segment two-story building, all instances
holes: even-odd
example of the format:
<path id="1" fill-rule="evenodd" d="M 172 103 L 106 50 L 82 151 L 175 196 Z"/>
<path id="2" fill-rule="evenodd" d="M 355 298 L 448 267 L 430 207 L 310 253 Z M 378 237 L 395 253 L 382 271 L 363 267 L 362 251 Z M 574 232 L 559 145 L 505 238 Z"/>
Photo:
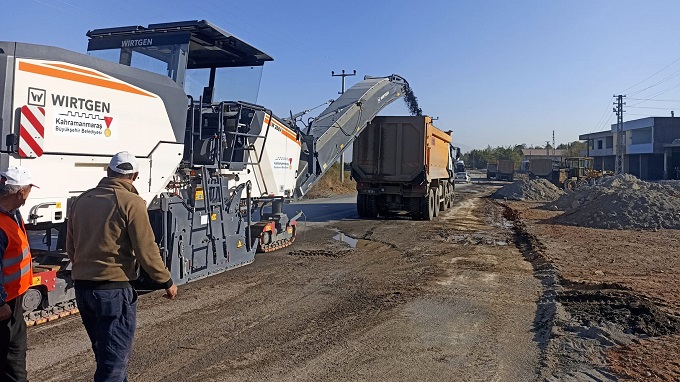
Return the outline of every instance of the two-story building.
<path id="1" fill-rule="evenodd" d="M 531 159 L 552 159 L 560 161 L 567 156 L 567 150 L 561 149 L 544 148 L 540 149 L 532 148 L 528 148 L 526 149 L 522 149 L 523 161 L 527 161 Z"/>
<path id="2" fill-rule="evenodd" d="M 649 117 L 623 122 L 624 145 L 623 156 L 623 172 L 634 175 L 643 180 L 680 179 L 680 118 L 670 117 Z M 591 133 L 580 135 L 578 139 L 587 141 L 588 147 L 586 155 L 594 158 L 594 167 L 598 170 L 615 171 L 616 159 L 617 125 L 613 124 L 609 131 Z"/>

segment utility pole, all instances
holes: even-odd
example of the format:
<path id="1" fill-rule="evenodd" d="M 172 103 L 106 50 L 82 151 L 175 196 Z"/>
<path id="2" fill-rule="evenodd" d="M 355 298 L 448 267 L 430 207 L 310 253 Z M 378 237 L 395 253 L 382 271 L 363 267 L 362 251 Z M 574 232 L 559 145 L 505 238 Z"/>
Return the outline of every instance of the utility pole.
<path id="1" fill-rule="evenodd" d="M 553 129 L 552 134 L 552 145 L 553 151 L 553 155 L 554 157 L 556 153 L 555 146 L 555 132 Z"/>
<path id="2" fill-rule="evenodd" d="M 616 155 L 615 174 L 624 174 L 624 159 L 625 143 L 623 127 L 623 112 L 624 114 L 623 105 L 625 105 L 623 99 L 626 95 L 615 95 L 616 101 L 614 104 L 615 106 L 613 110 L 617 116 L 617 136 Z"/>
<path id="3" fill-rule="evenodd" d="M 344 69 L 343 69 L 340 74 L 335 74 L 333 70 L 332 72 L 332 76 L 338 76 L 342 78 L 342 90 L 337 94 L 344 94 L 345 90 L 345 78 L 349 76 L 355 76 L 356 74 L 356 69 L 355 71 L 354 69 L 352 74 L 347 73 L 346 74 Z M 341 183 L 344 183 L 344 152 L 342 152 L 340 156 L 340 179 Z"/>

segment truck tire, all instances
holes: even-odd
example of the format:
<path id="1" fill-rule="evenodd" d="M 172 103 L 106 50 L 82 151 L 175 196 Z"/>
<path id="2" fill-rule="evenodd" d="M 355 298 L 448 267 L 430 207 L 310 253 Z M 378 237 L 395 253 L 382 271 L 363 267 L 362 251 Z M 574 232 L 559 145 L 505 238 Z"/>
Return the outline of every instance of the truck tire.
<path id="1" fill-rule="evenodd" d="M 378 204 L 378 199 L 376 196 L 372 195 L 367 195 L 366 198 L 365 208 L 366 210 L 366 217 L 373 219 L 378 217 L 379 213 Z"/>
<path id="2" fill-rule="evenodd" d="M 448 196 L 448 191 L 447 186 L 443 184 L 444 185 L 441 185 L 439 189 L 440 191 L 440 200 L 439 207 L 440 211 L 446 211 L 448 208 L 448 202 L 447 204 Z"/>
<path id="3" fill-rule="evenodd" d="M 435 217 L 439 216 L 440 212 L 440 203 L 441 195 L 440 190 L 441 189 L 437 188 L 432 190 L 434 197 L 433 213 L 434 217 Z"/>
<path id="4" fill-rule="evenodd" d="M 421 213 L 421 219 L 429 221 L 433 220 L 434 216 L 435 202 L 435 196 L 433 190 L 429 188 L 428 194 L 420 199 L 421 201 L 420 211 Z"/>
<path id="5" fill-rule="evenodd" d="M 361 194 L 357 194 L 357 211 L 360 218 L 364 218 L 367 216 L 366 211 L 366 195 Z"/>
<path id="6" fill-rule="evenodd" d="M 451 184 L 447 184 L 447 209 L 448 209 L 452 208 L 453 204 L 454 196 L 454 188 Z"/>

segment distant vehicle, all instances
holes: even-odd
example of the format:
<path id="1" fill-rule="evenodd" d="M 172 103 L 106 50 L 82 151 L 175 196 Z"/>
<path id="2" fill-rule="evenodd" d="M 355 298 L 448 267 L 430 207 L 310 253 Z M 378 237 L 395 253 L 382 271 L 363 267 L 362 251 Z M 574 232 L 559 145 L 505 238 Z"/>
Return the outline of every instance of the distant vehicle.
<path id="1" fill-rule="evenodd" d="M 455 179 L 453 180 L 457 183 L 471 183 L 471 179 L 468 173 L 466 172 L 457 172 L 455 175 Z"/>
<path id="2" fill-rule="evenodd" d="M 530 171 L 530 162 L 529 160 L 525 160 L 520 163 L 519 173 L 525 173 Z"/>
<path id="3" fill-rule="evenodd" d="M 464 162 L 465 161 L 459 160 L 455 162 L 454 171 L 455 172 L 465 172 L 465 166 Z"/>
<path id="4" fill-rule="evenodd" d="M 496 177 L 497 169 L 497 164 L 495 163 L 489 163 L 487 166 L 487 173 L 486 178 L 489 179 L 493 179 Z"/>
<path id="5" fill-rule="evenodd" d="M 513 181 L 514 171 L 514 161 L 510 160 L 498 160 L 497 164 L 497 168 L 496 179 L 501 180 Z"/>

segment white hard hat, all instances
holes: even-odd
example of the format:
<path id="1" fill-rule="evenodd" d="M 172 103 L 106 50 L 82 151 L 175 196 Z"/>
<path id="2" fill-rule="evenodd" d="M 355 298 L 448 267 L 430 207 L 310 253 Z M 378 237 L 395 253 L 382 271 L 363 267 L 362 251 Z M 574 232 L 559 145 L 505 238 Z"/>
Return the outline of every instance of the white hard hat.
<path id="1" fill-rule="evenodd" d="M 126 151 L 122 151 L 114 155 L 109 163 L 109 167 L 111 170 L 120 174 L 130 174 L 137 173 L 139 168 L 139 164 L 135 156 Z M 127 163 L 131 165 L 133 169 L 125 169 L 121 167 L 128 167 L 120 165 Z"/>
<path id="2" fill-rule="evenodd" d="M 33 182 L 32 176 L 28 170 L 22 167 L 18 166 L 12 166 L 4 171 L 0 171 L 0 182 L 5 185 L 28 186 L 28 185 L 37 187 Z"/>

